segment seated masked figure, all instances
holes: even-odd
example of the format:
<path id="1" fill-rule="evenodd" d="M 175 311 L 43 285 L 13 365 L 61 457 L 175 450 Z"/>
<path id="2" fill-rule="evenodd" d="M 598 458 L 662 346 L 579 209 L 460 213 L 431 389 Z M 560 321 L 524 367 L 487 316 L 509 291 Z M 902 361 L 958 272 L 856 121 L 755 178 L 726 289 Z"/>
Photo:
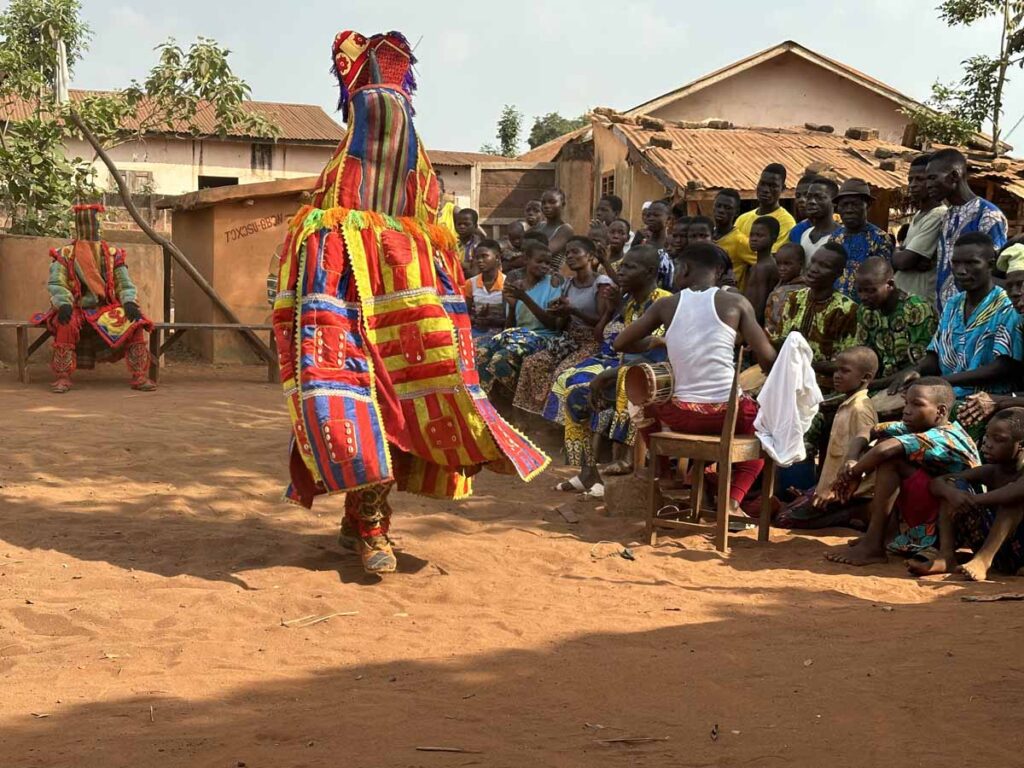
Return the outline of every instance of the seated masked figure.
<path id="1" fill-rule="evenodd" d="M 309 508 L 317 495 L 346 493 L 340 545 L 360 552 L 365 570 L 376 574 L 395 571 L 397 564 L 388 535 L 391 512 L 387 496 L 392 487 L 427 496 L 456 499 L 470 495 L 472 477 L 483 467 L 529 480 L 542 471 L 551 460 L 500 418 L 480 388 L 456 242 L 450 230 L 439 224 L 440 191 L 437 178 L 412 123 L 413 59 L 407 40 L 397 32 L 369 37 L 345 31 L 334 40 L 333 56 L 348 133 L 318 181 L 311 205 L 303 207 L 291 221 L 282 252 L 273 318 L 283 384 L 292 420 L 289 499 Z"/>
<path id="2" fill-rule="evenodd" d="M 54 337 L 51 366 L 56 378 L 52 388 L 55 393 L 66 393 L 72 386 L 71 378 L 77 367 L 92 368 L 96 360 L 107 361 L 126 360 L 132 389 L 144 391 L 156 390 L 156 386 L 148 377 L 150 358 L 144 334 L 153 327 L 139 307 L 137 291 L 129 275 L 125 252 L 101 241 L 98 214 L 104 211 L 103 205 L 74 206 L 76 237 L 69 245 L 50 251 L 51 260 L 48 287 L 52 309 L 33 317 L 33 322 L 48 328 Z"/>

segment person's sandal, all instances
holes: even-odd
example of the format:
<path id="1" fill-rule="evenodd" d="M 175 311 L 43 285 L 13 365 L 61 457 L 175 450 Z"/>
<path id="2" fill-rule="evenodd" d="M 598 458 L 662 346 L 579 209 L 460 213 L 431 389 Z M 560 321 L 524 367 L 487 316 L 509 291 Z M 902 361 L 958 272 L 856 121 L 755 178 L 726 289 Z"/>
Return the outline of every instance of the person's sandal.
<path id="1" fill-rule="evenodd" d="M 633 464 L 623 459 L 619 459 L 608 464 L 601 470 L 601 474 L 609 476 L 623 476 L 633 472 Z"/>
<path id="2" fill-rule="evenodd" d="M 565 492 L 582 492 L 587 491 L 578 475 L 569 480 L 558 483 L 554 488 L 554 490 Z"/>

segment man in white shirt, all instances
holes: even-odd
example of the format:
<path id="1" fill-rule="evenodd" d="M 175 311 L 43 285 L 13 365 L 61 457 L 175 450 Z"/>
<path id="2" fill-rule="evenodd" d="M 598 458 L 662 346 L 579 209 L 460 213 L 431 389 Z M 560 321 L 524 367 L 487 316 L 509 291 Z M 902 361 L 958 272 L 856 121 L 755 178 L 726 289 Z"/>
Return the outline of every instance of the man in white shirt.
<path id="1" fill-rule="evenodd" d="M 931 155 L 920 155 L 912 161 L 908 175 L 909 198 L 918 210 L 911 219 L 902 248 L 893 253 L 892 264 L 896 271 L 895 282 L 897 287 L 911 295 L 916 295 L 934 304 L 936 293 L 936 260 L 943 219 L 948 207 L 930 194 L 927 187 L 927 166 Z"/>

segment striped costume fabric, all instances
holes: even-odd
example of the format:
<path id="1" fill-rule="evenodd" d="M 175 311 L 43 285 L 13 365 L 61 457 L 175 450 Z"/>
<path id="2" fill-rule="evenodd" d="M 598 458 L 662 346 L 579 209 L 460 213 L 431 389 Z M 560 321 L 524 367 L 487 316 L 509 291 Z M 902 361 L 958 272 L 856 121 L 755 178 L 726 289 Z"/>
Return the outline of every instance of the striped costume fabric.
<path id="1" fill-rule="evenodd" d="M 551 461 L 497 414 L 482 391 L 475 365 L 469 313 L 460 288 L 464 281 L 451 233 L 437 223 L 440 186 L 413 126 L 409 98 L 400 87 L 368 84 L 350 92 L 350 131 L 319 179 L 312 203 L 293 217 L 283 251 L 273 319 L 283 382 L 294 428 L 289 499 L 310 507 L 315 496 L 396 482 L 398 489 L 439 498 L 461 498 L 471 493 L 471 477 L 482 467 L 532 480 Z"/>

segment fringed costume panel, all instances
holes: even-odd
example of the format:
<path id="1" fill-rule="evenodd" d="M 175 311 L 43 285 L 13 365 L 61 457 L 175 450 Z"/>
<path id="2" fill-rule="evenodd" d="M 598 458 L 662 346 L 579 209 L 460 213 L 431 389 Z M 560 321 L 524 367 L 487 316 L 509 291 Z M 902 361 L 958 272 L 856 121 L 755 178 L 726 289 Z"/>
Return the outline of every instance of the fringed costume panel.
<path id="1" fill-rule="evenodd" d="M 531 479 L 551 461 L 496 413 L 478 384 L 467 304 L 459 289 L 464 280 L 451 233 L 437 222 L 440 200 L 439 182 L 414 130 L 410 101 L 411 85 L 369 85 L 362 76 L 370 47 L 376 51 L 378 65 L 397 76 L 402 71 L 397 55 L 404 50 L 406 69 L 411 55 L 403 38 L 395 33 L 369 38 L 343 32 L 335 41 L 335 68 L 343 76 L 343 103 L 349 111 L 349 132 L 318 180 L 312 203 L 292 219 L 282 253 L 273 319 L 283 383 L 294 428 L 289 498 L 308 506 L 317 494 L 341 492 L 396 481 L 398 489 L 441 498 L 460 498 L 471 493 L 471 477 L 483 466 Z"/>

